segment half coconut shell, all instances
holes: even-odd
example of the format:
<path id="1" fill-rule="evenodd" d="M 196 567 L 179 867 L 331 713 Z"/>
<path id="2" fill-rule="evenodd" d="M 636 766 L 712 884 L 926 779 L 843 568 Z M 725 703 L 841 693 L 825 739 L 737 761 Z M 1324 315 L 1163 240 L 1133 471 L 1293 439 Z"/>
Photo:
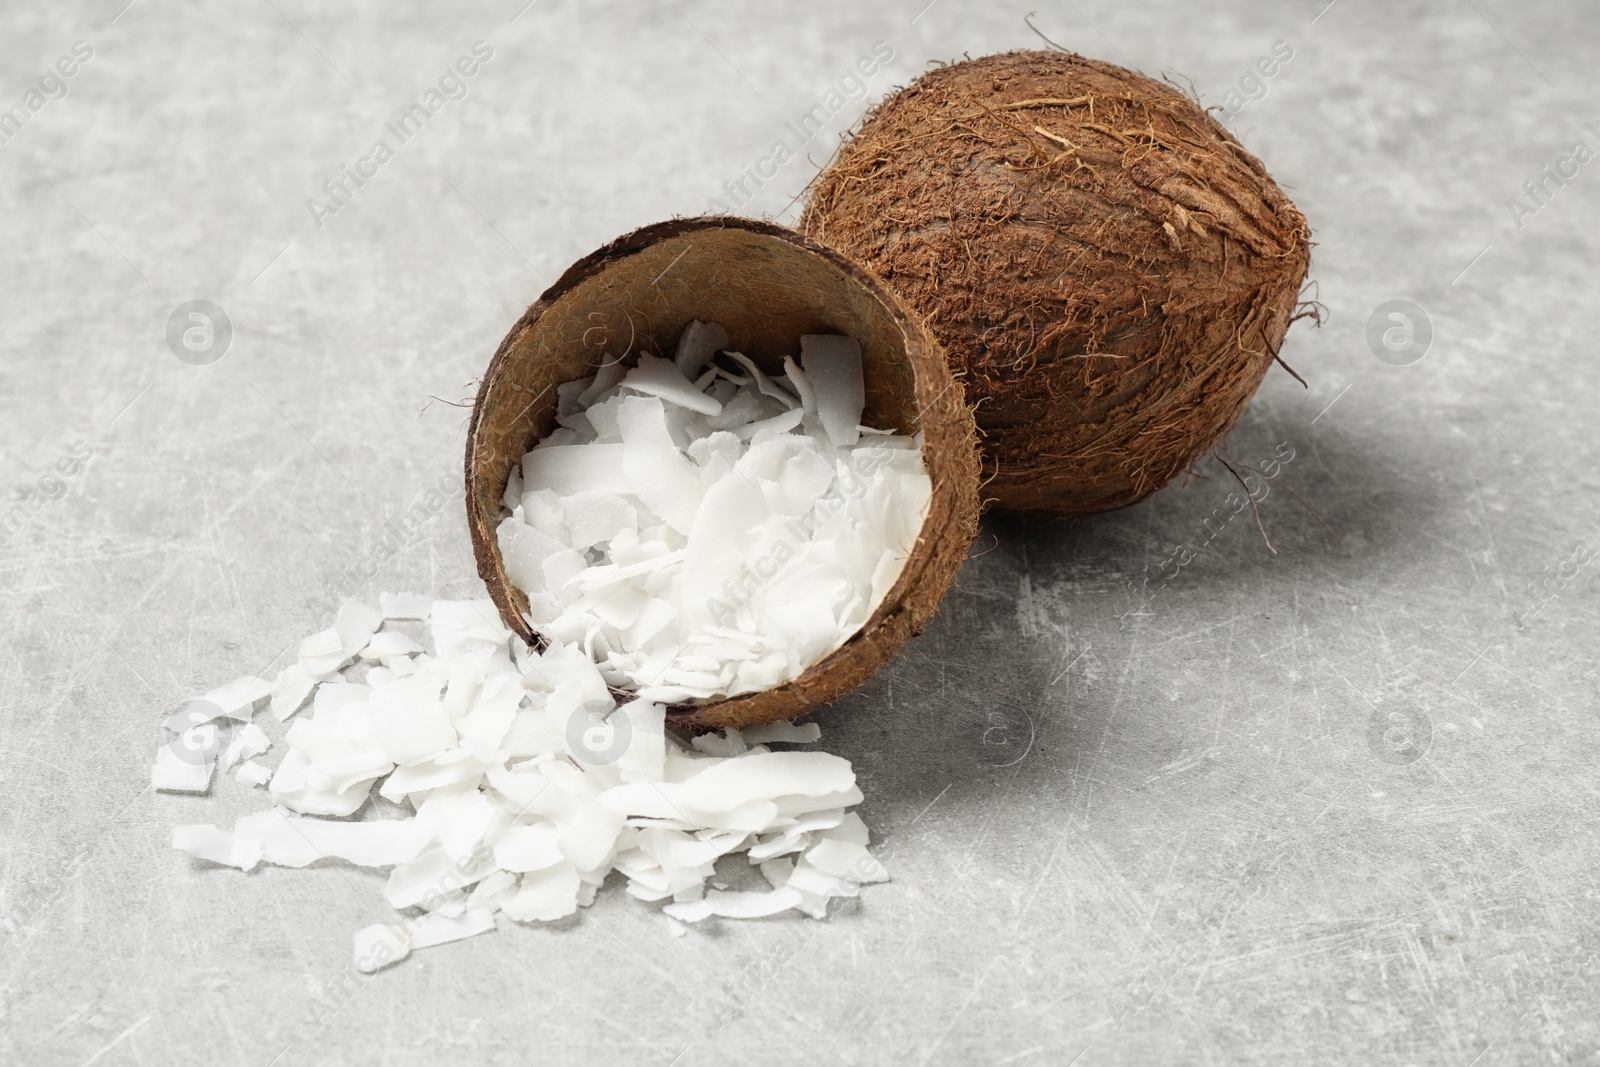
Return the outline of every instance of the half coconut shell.
<path id="1" fill-rule="evenodd" d="M 531 645 L 543 649 L 545 641 L 526 620 L 527 600 L 505 574 L 496 534 L 509 475 L 524 454 L 555 427 L 558 385 L 593 375 L 598 365 L 642 351 L 670 355 L 683 329 L 694 319 L 719 322 L 729 332 L 731 349 L 743 352 L 769 372 L 781 375 L 783 355 L 793 354 L 803 333 L 844 333 L 861 345 L 866 393 L 865 423 L 907 435 L 921 430 L 932 491 L 927 518 L 898 580 L 857 634 L 791 682 L 774 689 L 669 709 L 669 722 L 713 729 L 787 719 L 835 699 L 864 682 L 930 619 L 977 532 L 979 471 L 973 418 L 942 350 L 918 317 L 879 280 L 840 254 L 775 224 L 732 216 L 671 220 L 637 230 L 578 261 L 526 311 L 502 341 L 486 371 L 472 412 L 465 461 L 468 520 L 478 570 L 505 624 Z"/>

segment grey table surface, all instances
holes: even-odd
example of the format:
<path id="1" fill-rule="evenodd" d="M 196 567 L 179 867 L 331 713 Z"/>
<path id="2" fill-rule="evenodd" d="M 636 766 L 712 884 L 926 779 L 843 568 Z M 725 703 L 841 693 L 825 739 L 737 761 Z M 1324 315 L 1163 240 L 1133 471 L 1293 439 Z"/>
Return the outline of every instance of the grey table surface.
<path id="1" fill-rule="evenodd" d="M 860 1063 L 1587 1063 L 1600 1056 L 1596 620 L 1594 417 L 1600 386 L 1588 321 L 1599 266 L 1597 25 L 1590 4 L 1506 0 L 1072 3 L 606 4 L 512 0 L 445 5 L 97 0 L 0 8 L 0 108 L 24 107 L 0 150 L 0 438 L 9 506 L 33 503 L 0 550 L 0 1060 L 8 1064 Z M 703 210 L 818 102 L 831 124 L 737 210 L 793 220 L 792 200 L 867 105 L 935 61 L 1041 44 L 1022 20 L 1033 5 L 1038 28 L 1071 49 L 1192 82 L 1239 133 L 1302 205 L 1318 236 L 1312 272 L 1329 321 L 1295 326 L 1284 353 L 1310 388 L 1274 369 L 1229 444 L 1243 463 L 1292 452 L 1261 509 L 1272 552 L 1248 518 L 1203 526 L 1231 489 L 1215 464 L 1134 508 L 1059 527 L 991 518 L 935 623 L 863 690 L 816 714 L 827 749 L 854 760 L 868 797 L 861 809 L 894 877 L 833 918 L 725 922 L 673 939 L 658 913 L 611 886 L 579 918 L 435 948 L 368 979 L 348 976 L 351 931 L 388 918 L 377 874 L 336 865 L 240 875 L 170 851 L 172 823 L 230 820 L 264 799 L 229 780 L 206 799 L 150 793 L 147 769 L 165 714 L 236 674 L 277 668 L 341 586 L 479 596 L 459 504 L 403 518 L 458 469 L 470 384 L 518 312 L 571 261 L 635 225 Z M 307 206 L 480 40 L 493 55 L 336 211 Z M 194 298 L 223 307 L 234 332 L 223 359 L 196 367 L 168 349 L 168 316 Z M 1375 358 L 1368 320 L 1391 299 L 1420 307 L 1410 362 Z M 894 58 L 860 88 L 846 76 L 880 41 Z M 1266 80 L 1250 72 L 1280 41 L 1294 53 Z"/>

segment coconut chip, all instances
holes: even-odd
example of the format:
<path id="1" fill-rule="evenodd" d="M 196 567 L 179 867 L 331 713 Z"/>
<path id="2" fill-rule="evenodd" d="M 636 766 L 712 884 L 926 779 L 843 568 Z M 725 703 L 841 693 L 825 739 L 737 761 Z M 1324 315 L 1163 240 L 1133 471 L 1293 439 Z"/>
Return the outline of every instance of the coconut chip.
<path id="1" fill-rule="evenodd" d="M 316 687 L 316 681 L 301 663 L 295 662 L 281 671 L 271 688 L 271 710 L 276 720 L 283 721 L 300 709 Z"/>
<path id="2" fill-rule="evenodd" d="M 231 769 L 242 759 L 250 759 L 267 751 L 271 743 L 266 734 L 257 726 L 252 723 L 246 723 L 230 743 L 219 760 L 219 771 L 225 773 Z"/>
<path id="3" fill-rule="evenodd" d="M 380 612 L 385 619 L 397 619 L 416 620 L 425 619 L 432 603 L 432 598 L 410 593 L 391 594 L 386 592 L 379 595 Z"/>
<path id="4" fill-rule="evenodd" d="M 257 704 L 272 694 L 273 682 L 254 676 L 245 676 L 214 690 L 200 698 L 199 702 L 214 706 L 216 716 L 224 716 L 241 721 L 249 721 Z"/>
<path id="5" fill-rule="evenodd" d="M 205 793 L 209 791 L 213 765 L 210 761 L 191 761 L 168 744 L 158 749 L 151 771 L 151 784 L 153 789 L 159 792 L 190 793 Z"/>
<path id="6" fill-rule="evenodd" d="M 245 759 L 238 767 L 235 772 L 235 779 L 246 785 L 260 787 L 268 784 L 272 776 L 270 769 L 252 759 Z"/>

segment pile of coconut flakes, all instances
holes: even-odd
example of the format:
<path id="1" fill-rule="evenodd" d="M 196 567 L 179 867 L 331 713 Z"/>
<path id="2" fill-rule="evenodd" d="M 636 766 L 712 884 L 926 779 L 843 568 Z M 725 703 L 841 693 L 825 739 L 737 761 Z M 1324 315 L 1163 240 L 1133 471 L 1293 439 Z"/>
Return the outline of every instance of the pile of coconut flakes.
<path id="1" fill-rule="evenodd" d="M 754 919 L 794 909 L 821 919 L 831 898 L 855 896 L 861 884 L 888 878 L 867 849 L 867 828 L 848 808 L 863 799 L 848 761 L 825 753 L 774 750 L 771 745 L 814 742 L 818 727 L 781 723 L 681 739 L 666 727 L 664 706 L 639 697 L 617 706 L 596 663 L 574 644 L 556 643 L 536 654 L 502 625 L 490 601 L 450 601 L 384 593 L 378 610 L 347 600 L 330 628 L 302 640 L 297 660 L 271 681 L 249 676 L 209 693 L 169 726 L 180 735 L 158 751 L 151 778 L 158 791 L 204 793 L 217 773 L 267 790 L 273 806 L 238 819 L 231 832 L 209 824 L 174 827 L 173 846 L 203 860 L 249 871 L 261 863 L 300 868 L 328 858 L 389 871 L 383 898 L 402 915 L 355 934 L 356 966 L 371 971 L 422 948 L 493 930 L 497 913 L 519 922 L 558 920 L 588 906 L 612 871 L 622 875 L 629 895 L 664 905 L 672 929 L 713 916 Z M 287 727 L 287 750 L 274 772 L 257 760 L 271 744 L 251 717 L 263 703 Z M 736 854 L 760 871 L 761 889 L 721 889 L 714 864 Z M 227 747 L 205 748 L 219 724 L 232 727 Z"/>

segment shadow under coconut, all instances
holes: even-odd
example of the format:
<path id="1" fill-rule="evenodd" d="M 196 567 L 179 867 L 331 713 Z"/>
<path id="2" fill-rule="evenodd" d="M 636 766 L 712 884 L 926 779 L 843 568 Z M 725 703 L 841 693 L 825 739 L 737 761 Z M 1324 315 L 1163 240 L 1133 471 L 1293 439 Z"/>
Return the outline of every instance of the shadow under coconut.
<path id="1" fill-rule="evenodd" d="M 1333 429 L 1314 435 L 1284 428 L 1283 422 L 1303 424 L 1302 418 L 1280 419 L 1272 409 L 1251 413 L 1226 442 L 1227 452 L 1200 460 L 1194 472 L 1127 508 L 1065 521 L 1042 520 L 994 512 L 985 515 L 976 555 L 989 551 L 1026 578 L 1029 588 L 1018 609 L 1033 612 L 1040 627 L 1064 623 L 1051 612 L 1071 614 L 1078 624 L 1109 614 L 1125 629 L 1130 618 L 1156 613 L 1165 601 L 1207 599 L 1244 586 L 1268 598 L 1291 573 L 1301 581 L 1369 576 L 1375 567 L 1386 570 L 1416 558 L 1419 542 L 1451 537 L 1449 513 L 1461 495 L 1448 491 L 1442 470 L 1459 469 L 1459 458 L 1399 454 L 1378 437 Z"/>
<path id="2" fill-rule="evenodd" d="M 1324 432 L 1316 442 L 1302 434 L 1258 505 L 1270 550 L 1248 506 L 1222 524 L 1212 515 L 1240 485 L 1218 462 L 1205 461 L 1201 476 L 1179 481 L 1132 507 L 1071 521 L 1044 521 L 997 513 L 985 514 L 979 537 L 929 626 L 861 687 L 806 717 L 823 727 L 823 748 L 853 761 L 865 798 L 862 809 L 877 848 L 937 829 L 947 813 L 983 806 L 978 823 L 1000 835 L 1000 824 L 1048 795 L 1073 807 L 1072 792 L 1104 762 L 1134 764 L 1174 744 L 1169 717 L 1127 713 L 1127 709 L 1161 706 L 1168 697 L 1121 670 L 1141 631 L 1186 632 L 1253 607 L 1272 615 L 1309 583 L 1350 584 L 1374 571 L 1419 566 L 1417 543 L 1448 535 L 1448 495 L 1433 466 L 1401 461 L 1371 439 L 1344 432 Z M 1238 471 L 1285 439 L 1269 413 L 1250 418 L 1233 434 L 1231 455 Z M 1184 543 L 1196 551 L 1164 584 L 1142 583 Z"/>
<path id="3" fill-rule="evenodd" d="M 857 690 L 806 717 L 823 728 L 822 748 L 852 761 L 864 796 L 862 813 L 872 831 L 875 850 L 912 831 L 924 831 L 942 821 L 941 812 L 966 807 L 977 797 L 992 798 L 997 788 L 1027 790 L 1029 779 L 1056 774 L 1045 757 L 1072 750 L 1075 743 L 1073 717 L 1062 703 L 1048 698 L 1052 680 L 1059 680 L 1061 665 L 1048 647 L 1021 638 L 1006 599 L 975 591 L 960 575 L 938 613 L 922 633 Z"/>

